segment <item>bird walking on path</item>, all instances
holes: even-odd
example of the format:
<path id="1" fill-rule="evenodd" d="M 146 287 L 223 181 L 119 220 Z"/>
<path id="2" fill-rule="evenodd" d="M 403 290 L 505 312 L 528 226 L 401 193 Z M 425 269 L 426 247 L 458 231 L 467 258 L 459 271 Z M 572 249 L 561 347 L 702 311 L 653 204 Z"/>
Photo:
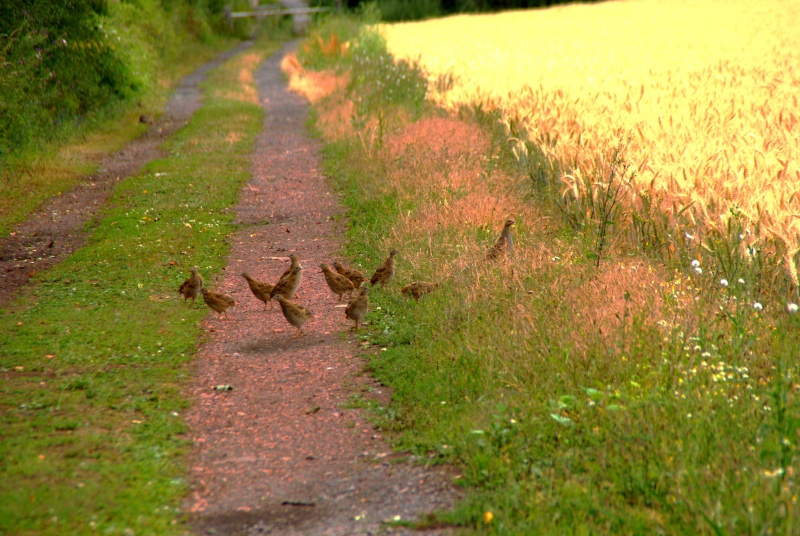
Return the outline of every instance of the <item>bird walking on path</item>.
<path id="1" fill-rule="evenodd" d="M 344 294 L 352 295 L 355 288 L 352 282 L 346 277 L 334 271 L 326 264 L 322 263 L 320 266 L 327 284 L 331 291 L 339 297 L 339 302 L 341 302 Z"/>
<path id="2" fill-rule="evenodd" d="M 430 293 L 438 287 L 440 283 L 434 283 L 422 281 L 418 281 L 405 286 L 401 289 L 401 293 L 418 301 L 424 294 Z"/>
<path id="3" fill-rule="evenodd" d="M 267 282 L 263 282 L 255 279 L 246 273 L 243 273 L 242 276 L 247 282 L 252 293 L 256 298 L 264 303 L 266 311 L 267 305 L 268 303 L 271 307 L 270 294 L 274 286 Z"/>
<path id="4" fill-rule="evenodd" d="M 288 256 L 291 262 L 290 266 L 286 269 L 280 277 L 278 281 L 287 277 L 293 272 L 294 268 L 299 266 L 302 270 L 302 266 L 300 263 L 299 259 L 296 254 L 290 253 Z"/>
<path id="5" fill-rule="evenodd" d="M 513 238 L 511 232 L 511 228 L 515 222 L 514 218 L 509 218 L 505 223 L 503 229 L 493 245 L 487 252 L 485 256 L 486 260 L 494 260 L 500 258 L 508 253 L 513 252 Z"/>
<path id="6" fill-rule="evenodd" d="M 200 293 L 204 283 L 203 279 L 196 266 L 191 269 L 192 275 L 181 284 L 179 288 L 179 293 L 183 296 L 186 304 L 187 299 L 191 298 L 194 302 L 196 298 Z"/>
<path id="7" fill-rule="evenodd" d="M 291 272 L 277 282 L 270 293 L 270 297 L 274 299 L 278 295 L 282 295 L 285 299 L 290 300 L 295 297 L 296 291 L 300 284 L 302 277 L 302 266 L 298 264 L 292 270 Z"/>
<path id="8" fill-rule="evenodd" d="M 356 269 L 342 265 L 340 262 L 332 262 L 333 266 L 336 271 L 340 274 L 348 278 L 352 283 L 355 289 L 358 289 L 361 285 L 361 284 L 369 280 L 361 272 Z"/>
<path id="9" fill-rule="evenodd" d="M 349 301 L 345 311 L 346 318 L 356 321 L 353 330 L 358 330 L 359 324 L 363 322 L 368 310 L 368 287 L 362 286 L 356 296 L 352 297 Z"/>
<path id="10" fill-rule="evenodd" d="M 210 308 L 217 312 L 220 318 L 224 312 L 231 307 L 235 306 L 235 300 L 231 297 L 225 294 L 211 291 L 203 287 L 202 292 L 204 301 Z"/>
<path id="11" fill-rule="evenodd" d="M 395 273 L 394 257 L 399 252 L 395 249 L 393 249 L 385 261 L 374 273 L 370 280 L 371 285 L 374 286 L 377 284 L 383 285 L 387 285 L 391 283 L 394 277 Z"/>
<path id="12" fill-rule="evenodd" d="M 302 327 L 310 317 L 313 317 L 313 313 L 310 310 L 303 306 L 290 301 L 280 294 L 278 294 L 272 297 L 279 302 L 284 316 L 289 323 L 290 324 L 298 329 L 298 331 L 295 337 L 302 335 Z"/>

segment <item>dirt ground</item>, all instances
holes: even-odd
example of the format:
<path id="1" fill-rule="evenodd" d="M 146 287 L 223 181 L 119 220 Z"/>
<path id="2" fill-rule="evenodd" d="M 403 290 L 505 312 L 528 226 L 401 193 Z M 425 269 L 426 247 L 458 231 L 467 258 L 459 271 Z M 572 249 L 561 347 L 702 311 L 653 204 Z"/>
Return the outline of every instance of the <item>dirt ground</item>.
<path id="1" fill-rule="evenodd" d="M 201 93 L 198 87 L 209 71 L 240 51 L 251 46 L 252 42 L 243 42 L 240 46 L 220 55 L 181 80 L 166 106 L 164 114 L 150 126 L 145 134 L 131 143 L 123 149 L 104 158 L 97 173 L 82 180 L 78 186 L 48 201 L 26 221 L 16 226 L 10 235 L 0 238 L 0 303 L 5 303 L 36 273 L 56 264 L 83 245 L 90 230 L 90 223 L 99 209 L 107 202 L 116 183 L 136 174 L 142 166 L 163 155 L 159 147 L 166 138 L 186 124 L 201 104 Z"/>
<path id="2" fill-rule="evenodd" d="M 303 99 L 288 92 L 278 64 L 289 47 L 266 60 L 256 75 L 267 118 L 253 154 L 253 180 L 244 188 L 236 216 L 242 228 L 232 239 L 232 249 L 225 276 L 212 284 L 238 301 L 226 320 L 209 315 L 205 325 L 209 335 L 195 362 L 196 371 L 192 397 L 197 401 L 187 418 L 196 447 L 191 470 L 193 492 L 185 507 L 192 512 L 193 525 L 199 534 L 301 534 L 305 535 L 410 534 L 409 529 L 388 527 L 381 522 L 390 519 L 411 520 L 429 511 L 451 507 L 460 495 L 452 485 L 452 469 L 413 463 L 403 454 L 395 453 L 361 410 L 347 408 L 347 403 L 355 392 L 387 402 L 391 393 L 362 372 L 364 366 L 355 337 L 340 335 L 351 323 L 345 321 L 344 310 L 326 285 L 318 264 L 337 260 L 345 225 L 337 217 L 343 210 L 322 176 L 318 143 L 305 135 L 307 107 Z M 298 301 L 315 312 L 299 338 L 293 338 L 296 330 L 285 322 L 277 302 L 267 311 L 251 294 L 241 272 L 273 283 L 288 265 L 287 254 L 296 252 L 304 268 Z M 215 391 L 216 385 L 231 385 L 232 391 Z"/>

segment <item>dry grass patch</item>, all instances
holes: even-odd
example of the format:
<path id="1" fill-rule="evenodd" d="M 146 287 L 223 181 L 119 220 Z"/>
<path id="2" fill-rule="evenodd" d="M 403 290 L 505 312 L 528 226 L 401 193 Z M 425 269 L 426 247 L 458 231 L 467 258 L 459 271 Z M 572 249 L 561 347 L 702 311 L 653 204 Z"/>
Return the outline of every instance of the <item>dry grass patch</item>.
<path id="1" fill-rule="evenodd" d="M 281 63 L 281 68 L 289 78 L 289 89 L 305 97 L 310 103 L 314 104 L 344 88 L 348 82 L 348 77 L 344 75 L 338 75 L 334 70 L 312 71 L 305 69 L 297 58 L 295 53 L 290 53 L 285 56 Z"/>
<path id="2" fill-rule="evenodd" d="M 252 52 L 243 55 L 236 60 L 236 65 L 231 67 L 237 71 L 236 79 L 239 83 L 234 90 L 221 90 L 216 94 L 221 98 L 253 104 L 259 104 L 258 91 L 255 83 L 254 72 L 257 67 L 263 59 L 264 54 L 260 52 Z"/>
<path id="3" fill-rule="evenodd" d="M 662 320 L 663 289 L 668 277 L 663 268 L 643 260 L 639 259 L 634 261 L 621 261 L 602 264 L 595 275 L 570 293 L 567 298 L 572 304 L 577 323 L 589 326 L 605 339 L 622 326 L 630 326 L 635 317 L 647 324 L 655 325 Z"/>

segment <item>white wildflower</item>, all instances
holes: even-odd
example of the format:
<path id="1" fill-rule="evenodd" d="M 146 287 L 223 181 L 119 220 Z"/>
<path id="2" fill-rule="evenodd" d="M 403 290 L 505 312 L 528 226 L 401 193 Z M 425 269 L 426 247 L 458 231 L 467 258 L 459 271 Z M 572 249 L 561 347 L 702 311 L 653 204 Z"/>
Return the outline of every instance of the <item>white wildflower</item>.
<path id="1" fill-rule="evenodd" d="M 797 313 L 798 311 L 798 304 L 794 303 L 788 303 L 787 306 L 787 311 L 791 314 Z"/>
<path id="2" fill-rule="evenodd" d="M 761 303 L 759 302 L 754 302 L 753 306 L 756 311 L 760 311 L 763 310 L 763 307 Z"/>
<path id="3" fill-rule="evenodd" d="M 724 287 L 726 287 L 728 286 L 728 282 L 726 278 L 725 280 L 724 278 L 720 280 L 720 284 Z"/>
<path id="4" fill-rule="evenodd" d="M 692 261 L 691 264 L 692 267 L 696 268 L 700 266 L 700 261 L 696 259 Z"/>

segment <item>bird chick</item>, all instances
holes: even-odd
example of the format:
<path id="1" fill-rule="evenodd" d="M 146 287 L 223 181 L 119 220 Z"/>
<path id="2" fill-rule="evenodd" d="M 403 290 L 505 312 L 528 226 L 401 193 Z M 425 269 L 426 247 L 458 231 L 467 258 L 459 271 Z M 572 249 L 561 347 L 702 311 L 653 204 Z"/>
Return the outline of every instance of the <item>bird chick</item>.
<path id="1" fill-rule="evenodd" d="M 267 304 L 271 304 L 270 292 L 271 292 L 274 286 L 266 282 L 259 281 L 253 278 L 246 273 L 242 273 L 242 277 L 245 278 L 253 295 L 260 301 L 264 302 L 266 311 Z"/>
<path id="2" fill-rule="evenodd" d="M 231 297 L 225 294 L 211 291 L 203 287 L 202 292 L 204 302 L 220 316 L 229 308 L 235 306 L 235 300 Z"/>
<path id="3" fill-rule="evenodd" d="M 359 271 L 353 268 L 347 267 L 338 262 L 333 262 L 333 266 L 336 271 L 347 278 L 351 281 L 355 289 L 358 289 L 362 283 L 368 281 L 366 277 Z"/>
<path id="4" fill-rule="evenodd" d="M 394 248 L 383 264 L 376 271 L 373 275 L 370 280 L 371 285 L 373 286 L 377 284 L 386 285 L 390 284 L 394 277 L 395 273 L 394 256 L 399 252 Z"/>
<path id="5" fill-rule="evenodd" d="M 300 284 L 302 277 L 302 266 L 298 264 L 292 270 L 291 272 L 277 282 L 270 293 L 270 297 L 274 298 L 278 295 L 282 295 L 285 299 L 290 300 L 295 296 L 296 291 Z"/>
<path id="6" fill-rule="evenodd" d="M 334 271 L 326 264 L 322 263 L 320 266 L 327 284 L 333 293 L 339 296 L 339 302 L 341 302 L 344 294 L 346 293 L 351 295 L 355 288 L 352 282 L 346 277 Z"/>
<path id="7" fill-rule="evenodd" d="M 346 318 L 356 321 L 353 329 L 358 330 L 359 324 L 363 322 L 368 310 L 368 287 L 362 286 L 359 291 L 358 294 L 350 299 L 345 311 Z"/>
<path id="8" fill-rule="evenodd" d="M 505 223 L 503 229 L 493 245 L 487 252 L 485 256 L 486 260 L 494 260 L 504 256 L 507 252 L 509 253 L 513 252 L 513 238 L 511 234 L 511 227 L 515 222 L 514 218 L 509 218 Z"/>
<path id="9" fill-rule="evenodd" d="M 401 293 L 418 301 L 424 294 L 430 293 L 438 287 L 440 283 L 434 283 L 422 281 L 418 281 L 405 286 L 401 289 Z"/>
<path id="10" fill-rule="evenodd" d="M 196 266 L 191 269 L 192 275 L 181 284 L 179 288 L 179 293 L 183 296 L 186 304 L 187 299 L 191 298 L 194 302 L 196 298 L 200 293 L 204 283 L 203 279 Z"/>
<path id="11" fill-rule="evenodd" d="M 295 337 L 299 337 L 302 333 L 302 328 L 308 318 L 313 317 L 313 313 L 310 310 L 303 306 L 290 301 L 280 294 L 278 294 L 272 297 L 279 302 L 284 316 L 289 323 L 290 324 L 298 329 L 298 331 Z"/>

